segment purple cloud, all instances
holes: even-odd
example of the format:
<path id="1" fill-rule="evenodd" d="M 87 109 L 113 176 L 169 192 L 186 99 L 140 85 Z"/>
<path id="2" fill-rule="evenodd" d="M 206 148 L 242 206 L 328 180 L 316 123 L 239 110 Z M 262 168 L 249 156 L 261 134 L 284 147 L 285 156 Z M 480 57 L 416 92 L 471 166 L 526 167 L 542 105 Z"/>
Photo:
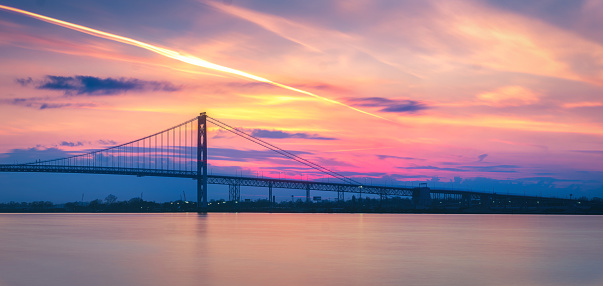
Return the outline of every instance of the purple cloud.
<path id="1" fill-rule="evenodd" d="M 366 98 L 354 98 L 348 99 L 353 105 L 365 107 L 381 107 L 380 111 L 384 112 L 399 113 L 414 113 L 421 110 L 430 108 L 424 103 L 412 100 L 407 100 L 391 99 L 380 97 L 368 97 Z"/>
<path id="2" fill-rule="evenodd" d="M 573 152 L 585 153 L 590 154 L 598 154 L 603 155 L 603 150 L 573 150 Z"/>
<path id="3" fill-rule="evenodd" d="M 78 141 L 79 142 L 73 142 L 63 141 L 58 145 L 62 146 L 71 147 L 81 146 L 85 145 L 83 143 Z"/>
<path id="4" fill-rule="evenodd" d="M 521 168 L 520 166 L 514 165 L 497 165 L 493 166 L 459 166 L 454 168 L 448 167 L 424 166 L 396 167 L 400 169 L 415 170 L 431 170 L 439 171 L 462 172 L 480 172 L 503 173 L 516 173 L 517 171 L 513 169 Z"/>
<path id="5" fill-rule="evenodd" d="M 80 75 L 72 76 L 58 76 L 48 75 L 42 80 L 35 81 L 31 78 L 16 79 L 17 83 L 23 86 L 28 86 L 34 84 L 36 89 L 55 90 L 63 91 L 67 95 L 114 95 L 124 93 L 128 91 L 166 91 L 171 92 L 180 90 L 182 88 L 176 86 L 169 82 L 161 81 L 148 81 L 132 78 L 103 78 L 91 76 L 84 76 Z"/>
<path id="6" fill-rule="evenodd" d="M 316 134 L 300 133 L 291 133 L 277 130 L 254 129 L 250 135 L 260 138 L 280 139 L 297 138 L 301 139 L 322 140 L 336 140 L 336 138 L 328 137 L 323 137 Z"/>
<path id="7" fill-rule="evenodd" d="M 381 160 L 387 159 L 389 158 L 393 159 L 410 160 L 422 160 L 420 159 L 409 157 L 403 157 L 388 155 L 374 155 L 376 156 Z"/>
<path id="8" fill-rule="evenodd" d="M 478 162 L 482 162 L 488 155 L 489 154 L 482 154 L 478 156 Z"/>
<path id="9" fill-rule="evenodd" d="M 70 107 L 74 108 L 81 107 L 94 107 L 97 105 L 93 103 L 80 103 L 58 102 L 50 102 L 57 99 L 49 98 L 33 97 L 31 98 L 17 98 L 2 100 L 0 102 L 12 105 L 28 107 L 42 110 L 47 109 L 66 108 Z"/>

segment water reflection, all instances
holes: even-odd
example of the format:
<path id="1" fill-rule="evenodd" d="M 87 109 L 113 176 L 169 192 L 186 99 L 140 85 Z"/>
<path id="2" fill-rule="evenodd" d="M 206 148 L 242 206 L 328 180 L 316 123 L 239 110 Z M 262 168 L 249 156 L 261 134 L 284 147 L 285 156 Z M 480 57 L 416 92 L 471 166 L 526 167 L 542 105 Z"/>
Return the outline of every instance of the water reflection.
<path id="1" fill-rule="evenodd" d="M 369 214 L 222 214 L 218 213 L 201 214 L 0 214 L 0 285 L 311 285 L 603 285 L 603 277 L 598 268 L 603 249 L 599 239 L 603 233 L 603 221 L 597 216 L 441 215 Z"/>

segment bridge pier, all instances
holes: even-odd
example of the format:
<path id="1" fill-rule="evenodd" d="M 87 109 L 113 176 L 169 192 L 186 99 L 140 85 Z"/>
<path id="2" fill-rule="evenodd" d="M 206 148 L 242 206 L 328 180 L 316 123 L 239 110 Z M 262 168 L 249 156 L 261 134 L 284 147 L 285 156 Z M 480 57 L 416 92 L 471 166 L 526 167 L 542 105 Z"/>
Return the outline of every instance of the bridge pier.
<path id="1" fill-rule="evenodd" d="M 416 209 L 427 209 L 431 208 L 431 194 L 430 189 L 425 185 L 427 184 L 420 184 L 422 185 L 418 188 L 414 188 L 412 192 L 412 200 L 414 204 Z"/>
<path id="2" fill-rule="evenodd" d="M 270 206 L 272 206 L 273 200 L 272 183 L 273 182 L 269 182 L 269 187 L 268 185 L 269 191 L 268 199 L 270 203 Z"/>
<path id="3" fill-rule="evenodd" d="M 472 206 L 472 200 L 471 195 L 467 194 L 462 194 L 462 205 L 463 207 L 468 208 Z"/>
<path id="4" fill-rule="evenodd" d="M 206 212 L 207 210 L 207 203 L 203 203 L 203 198 L 205 197 L 204 192 L 205 189 L 203 187 L 203 179 L 201 176 L 197 176 L 196 181 L 197 179 L 197 206 L 200 212 Z"/>
<path id="5" fill-rule="evenodd" d="M 380 195 L 380 201 L 386 200 L 387 199 L 387 195 L 383 193 L 378 194 Z"/>
<path id="6" fill-rule="evenodd" d="M 310 186 L 308 183 L 306 186 L 306 203 L 310 203 L 311 202 L 310 197 Z"/>
<path id="7" fill-rule="evenodd" d="M 493 199 L 492 198 L 490 195 L 480 195 L 480 203 L 482 208 L 489 209 L 492 204 Z"/>
<path id="8" fill-rule="evenodd" d="M 230 185 L 229 186 L 229 201 L 237 203 L 240 202 L 240 185 L 236 184 L 232 184 Z"/>

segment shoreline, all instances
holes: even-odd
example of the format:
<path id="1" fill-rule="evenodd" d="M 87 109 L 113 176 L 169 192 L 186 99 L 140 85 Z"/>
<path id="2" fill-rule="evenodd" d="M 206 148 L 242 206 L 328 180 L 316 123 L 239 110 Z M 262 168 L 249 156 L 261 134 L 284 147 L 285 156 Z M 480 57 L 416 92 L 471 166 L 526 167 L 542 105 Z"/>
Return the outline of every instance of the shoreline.
<path id="1" fill-rule="evenodd" d="M 262 213 L 285 214 L 304 214 L 308 213 L 321 214 L 456 214 L 479 215 L 504 214 L 529 215 L 603 215 L 603 211 L 523 211 L 517 210 L 501 212 L 503 211 L 438 211 L 434 210 L 408 211 L 387 211 L 369 210 L 347 211 L 322 211 L 300 210 L 219 210 L 197 211 L 193 210 L 171 211 L 76 211 L 54 210 L 40 210 L 36 211 L 30 210 L 0 210 L 0 214 L 121 214 L 148 214 L 171 213 L 197 213 L 201 214 L 206 213 Z"/>

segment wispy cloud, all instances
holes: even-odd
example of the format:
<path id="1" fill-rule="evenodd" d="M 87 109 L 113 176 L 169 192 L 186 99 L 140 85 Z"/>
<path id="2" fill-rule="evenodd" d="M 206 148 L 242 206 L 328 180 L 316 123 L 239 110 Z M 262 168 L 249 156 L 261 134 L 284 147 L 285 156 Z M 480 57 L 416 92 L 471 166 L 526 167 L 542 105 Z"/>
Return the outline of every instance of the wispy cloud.
<path id="1" fill-rule="evenodd" d="M 427 166 L 418 166 L 400 167 L 396 167 L 400 169 L 413 170 L 432 170 L 437 171 L 460 172 L 479 172 L 502 173 L 514 173 L 518 172 L 515 169 L 519 168 L 519 166 L 513 165 L 496 165 L 492 166 L 458 166 L 454 168 L 447 167 Z"/>
<path id="2" fill-rule="evenodd" d="M 17 98 L 0 100 L 0 104 L 1 103 L 12 105 L 28 107 L 37 109 L 42 110 L 47 109 L 70 108 L 86 108 L 98 106 L 94 103 L 78 103 L 59 101 L 55 98 L 45 97 L 33 97 L 31 98 Z"/>
<path id="3" fill-rule="evenodd" d="M 51 159 L 62 158 L 67 157 L 73 155 L 72 153 L 62 150 L 58 148 L 52 148 L 32 147 L 34 148 L 18 149 L 13 149 L 6 153 L 0 154 L 0 163 L 5 164 L 20 164 L 34 162 L 37 160 L 46 160 Z"/>
<path id="4" fill-rule="evenodd" d="M 478 156 L 478 162 L 482 162 L 488 155 L 489 154 L 482 154 Z"/>
<path id="5" fill-rule="evenodd" d="M 485 92 L 478 95 L 477 94 L 477 98 L 483 103 L 490 105 L 502 107 L 511 106 L 515 106 L 528 105 L 536 103 L 539 101 L 539 95 L 532 91 L 524 87 L 518 86 L 506 86 L 493 91 Z"/>
<path id="6" fill-rule="evenodd" d="M 562 104 L 562 107 L 565 108 L 575 108 L 594 107 L 603 107 L 603 102 L 569 102 L 571 103 L 566 103 Z"/>
<path id="7" fill-rule="evenodd" d="M 603 155 L 603 150 L 573 150 L 573 152 L 585 153 L 590 154 L 596 154 Z"/>
<path id="8" fill-rule="evenodd" d="M 336 138 L 330 137 L 324 137 L 316 134 L 302 133 L 301 132 L 295 133 L 288 132 L 277 130 L 254 129 L 251 133 L 251 135 L 259 138 L 282 139 L 296 138 L 300 139 L 323 140 L 336 140 Z"/>
<path id="9" fill-rule="evenodd" d="M 121 94 L 130 91 L 162 91 L 173 92 L 182 89 L 169 82 L 152 81 L 148 81 L 132 78 L 103 78 L 91 76 L 75 75 L 77 76 L 61 76 L 47 75 L 43 80 L 33 80 L 32 77 L 16 79 L 17 83 L 23 86 L 33 86 L 38 89 L 53 90 L 63 91 L 65 95 L 112 95 Z"/>
<path id="10" fill-rule="evenodd" d="M 516 169 L 520 168 L 520 166 L 514 165 L 496 165 L 492 166 L 463 166 L 463 168 L 466 168 L 472 171 L 481 172 L 505 173 L 517 173 Z"/>
<path id="11" fill-rule="evenodd" d="M 220 160 L 237 162 L 260 161 L 272 161 L 277 162 L 273 160 L 281 161 L 285 160 L 284 157 L 272 151 L 266 150 L 242 150 L 226 148 L 209 148 L 209 160 Z M 289 151 L 292 153 L 298 155 L 307 155 L 312 153 L 307 152 L 293 151 Z M 286 158 L 287 162 L 293 162 Z"/>
<path id="12" fill-rule="evenodd" d="M 419 159 L 418 159 L 410 157 L 404 157 L 388 155 L 374 155 L 376 156 L 381 160 L 388 159 L 392 159 L 409 160 L 421 160 Z"/>
<path id="13" fill-rule="evenodd" d="M 438 166 L 436 166 L 411 166 L 407 167 L 396 167 L 400 169 L 413 170 L 433 170 L 442 171 L 461 172 L 467 172 L 470 170 L 466 170 L 459 168 L 437 167 Z"/>
<path id="14" fill-rule="evenodd" d="M 59 145 L 59 146 L 70 147 L 83 146 L 84 144 L 83 142 L 77 141 L 79 142 L 62 141 Z"/>
<path id="15" fill-rule="evenodd" d="M 321 82 L 317 82 L 313 83 L 291 83 L 291 86 L 295 86 L 296 88 L 313 89 L 323 91 L 327 91 L 337 93 L 347 93 L 351 92 L 348 88 L 327 83 Z M 215 85 L 213 87 L 222 85 L 227 87 L 240 88 L 247 88 L 251 89 L 256 88 L 270 88 L 277 89 L 277 87 L 268 83 L 262 82 L 229 82 Z"/>
<path id="16" fill-rule="evenodd" d="M 117 145 L 117 142 L 113 140 L 106 140 L 100 139 L 102 140 L 97 140 L 97 143 L 101 145 L 106 145 L 110 146 Z"/>
<path id="17" fill-rule="evenodd" d="M 307 17 L 297 17 L 296 12 L 288 11 L 292 17 L 277 16 L 234 5 L 222 5 L 213 1 L 202 1 L 226 13 L 251 22 L 264 29 L 316 52 L 327 52 L 345 45 L 353 50 L 363 52 L 382 63 L 400 70 L 409 69 L 423 78 L 433 74 L 434 69 L 426 69 L 420 62 L 430 62 L 435 67 L 456 69 L 471 66 L 506 72 L 513 72 L 581 81 L 601 85 L 600 71 L 603 64 L 602 45 L 554 25 L 478 1 L 432 1 L 410 2 L 400 1 L 396 4 L 380 5 L 362 1 L 351 4 L 324 5 L 324 10 Z M 591 9 L 589 14 L 594 15 L 600 10 Z"/>
<path id="18" fill-rule="evenodd" d="M 404 99 L 391 99 L 380 97 L 367 97 L 365 98 L 349 98 L 348 101 L 355 105 L 359 106 L 368 107 L 381 107 L 380 111 L 384 112 L 399 113 L 414 113 L 421 110 L 430 108 L 424 103 L 412 100 Z"/>

